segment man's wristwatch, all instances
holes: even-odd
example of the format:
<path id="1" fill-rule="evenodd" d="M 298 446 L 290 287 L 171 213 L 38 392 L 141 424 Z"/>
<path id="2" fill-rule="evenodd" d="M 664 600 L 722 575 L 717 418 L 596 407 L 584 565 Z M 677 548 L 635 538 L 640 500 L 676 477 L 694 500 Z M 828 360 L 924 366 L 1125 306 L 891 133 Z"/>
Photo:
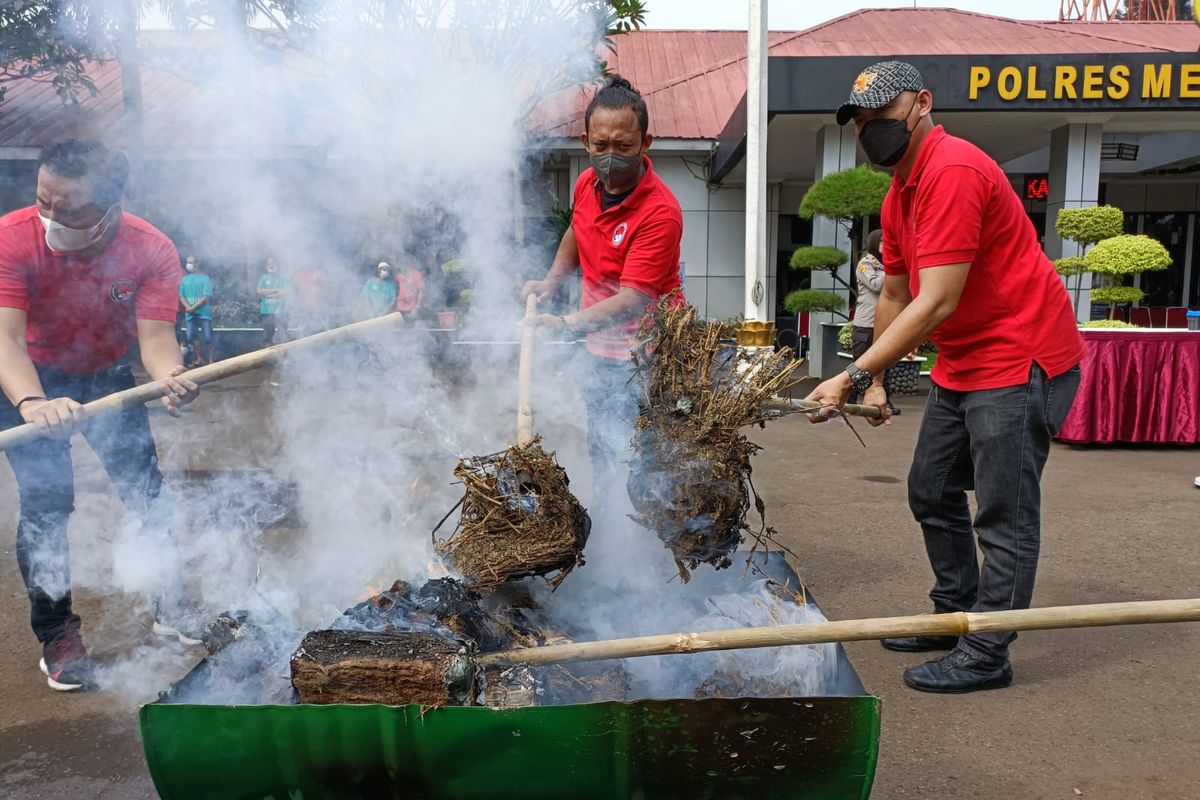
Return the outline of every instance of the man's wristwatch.
<path id="1" fill-rule="evenodd" d="M 873 382 L 873 378 L 871 374 L 859 368 L 853 361 L 845 370 L 850 377 L 852 389 L 859 394 L 865 393 L 871 386 Z"/>

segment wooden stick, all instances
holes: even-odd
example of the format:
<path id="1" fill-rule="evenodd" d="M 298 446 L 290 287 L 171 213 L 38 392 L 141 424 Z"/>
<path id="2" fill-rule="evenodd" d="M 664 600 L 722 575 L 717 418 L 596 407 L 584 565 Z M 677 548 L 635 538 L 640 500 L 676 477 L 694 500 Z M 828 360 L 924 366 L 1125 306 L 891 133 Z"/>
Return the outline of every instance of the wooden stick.
<path id="1" fill-rule="evenodd" d="M 365 335 L 374 331 L 388 329 L 403 321 L 402 314 L 392 313 L 373 319 L 347 325 L 189 370 L 182 374 L 198 385 L 207 384 L 277 362 L 287 353 Z M 160 399 L 163 395 L 163 381 L 154 381 L 112 394 L 83 405 L 82 410 L 83 418 L 87 419 Z M 0 451 L 35 439 L 42 435 L 35 425 L 26 423 L 0 432 Z"/>
<path id="2" fill-rule="evenodd" d="M 1199 599 L 1128 602 L 975 613 L 966 612 L 741 628 L 706 632 L 679 633 L 518 649 L 481 655 L 477 660 L 483 666 L 501 664 L 548 664 L 572 661 L 616 659 L 643 656 L 680 654 L 733 649 L 770 647 L 918 636 L 959 636 L 976 633 L 1194 621 L 1200 621 L 1200 603 Z"/>
<path id="3" fill-rule="evenodd" d="M 532 293 L 527 297 L 525 315 L 526 324 L 522 327 L 520 346 L 518 380 L 517 444 L 526 444 L 534 438 L 534 421 L 531 397 L 532 390 L 533 350 L 535 328 L 527 323 L 535 316 L 538 300 L 537 295 Z"/>
<path id="4" fill-rule="evenodd" d="M 813 401 L 798 399 L 774 398 L 766 403 L 766 408 L 775 410 L 788 411 L 816 411 L 830 406 Z M 840 409 L 843 414 L 868 418 L 879 418 L 881 414 L 879 407 L 854 404 L 846 404 Z"/>

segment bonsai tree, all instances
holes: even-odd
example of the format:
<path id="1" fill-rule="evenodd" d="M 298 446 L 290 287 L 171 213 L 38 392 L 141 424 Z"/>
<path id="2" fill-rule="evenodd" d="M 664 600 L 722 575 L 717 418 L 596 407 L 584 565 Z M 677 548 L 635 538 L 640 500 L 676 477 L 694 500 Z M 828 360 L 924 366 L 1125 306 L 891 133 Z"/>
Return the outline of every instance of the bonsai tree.
<path id="1" fill-rule="evenodd" d="M 803 219 L 811 219 L 818 214 L 833 220 L 847 231 L 851 245 L 851 254 L 830 246 L 809 246 L 800 248 L 794 252 L 789 263 L 791 268 L 798 269 L 828 271 L 834 281 L 849 290 L 851 286 L 838 275 L 838 269 L 849 261 L 857 261 L 864 219 L 879 213 L 890 183 L 889 176 L 864 165 L 829 175 L 816 182 L 804 195 L 798 213 Z M 816 308 L 808 310 L 839 311 L 844 306 L 844 302 L 835 309 Z M 785 299 L 785 307 L 795 312 L 788 304 L 795 291 Z"/>
<path id="2" fill-rule="evenodd" d="M 834 292 L 815 289 L 801 289 L 789 293 L 784 300 L 784 305 L 787 310 L 793 313 L 808 312 L 839 312 L 845 305 L 847 300 Z"/>
<path id="3" fill-rule="evenodd" d="M 1125 277 L 1142 272 L 1166 269 L 1172 262 L 1170 254 L 1160 242 L 1148 236 L 1123 234 L 1102 240 L 1095 244 L 1085 258 L 1088 269 L 1102 278 L 1104 284 L 1092 289 L 1092 297 L 1095 301 L 1109 304 L 1109 319 L 1113 317 L 1116 304 L 1139 302 L 1144 296 L 1141 290 L 1123 283 Z"/>
<path id="4" fill-rule="evenodd" d="M 1124 215 L 1121 209 L 1108 205 L 1083 208 L 1064 209 L 1059 212 L 1055 224 L 1056 231 L 1061 238 L 1074 242 L 1080 246 L 1084 254 L 1060 258 L 1054 262 L 1055 270 L 1066 278 L 1075 277 L 1075 307 L 1079 305 L 1082 275 L 1090 269 L 1086 264 L 1085 255 L 1089 247 L 1101 241 L 1124 234 Z"/>

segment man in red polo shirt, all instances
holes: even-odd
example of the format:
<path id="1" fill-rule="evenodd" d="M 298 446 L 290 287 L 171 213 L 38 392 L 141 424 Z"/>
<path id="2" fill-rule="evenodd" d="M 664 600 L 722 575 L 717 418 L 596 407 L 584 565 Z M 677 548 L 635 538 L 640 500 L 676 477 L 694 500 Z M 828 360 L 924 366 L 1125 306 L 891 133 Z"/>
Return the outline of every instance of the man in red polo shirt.
<path id="1" fill-rule="evenodd" d="M 652 142 L 646 103 L 625 79 L 612 75 L 590 101 L 585 113 L 585 132 L 581 138 L 593 166 L 582 173 L 575 186 L 573 216 L 546 279 L 526 284 L 522 297 L 535 292 L 542 300 L 552 295 L 566 276 L 582 266 L 582 297 L 579 311 L 563 316 L 539 315 L 534 324 L 586 335 L 588 358 L 584 391 L 588 414 L 588 445 L 595 475 L 595 496 L 623 487 L 622 461 L 629 444 L 638 410 L 630 357 L 640 319 L 662 297 L 680 288 L 679 266 L 682 214 L 677 199 L 656 173 L 646 153 Z"/>
<path id="2" fill-rule="evenodd" d="M 871 65 L 856 78 L 850 98 L 836 113 L 839 125 L 854 120 L 862 149 L 875 164 L 894 169 L 893 181 L 882 210 L 884 286 L 875 314 L 875 344 L 842 374 L 821 384 L 809 398 L 841 407 L 852 390 L 865 391 L 864 403 L 881 408 L 885 424 L 889 416 L 882 380 L 887 367 L 929 338 L 940 348 L 908 483 L 909 504 L 922 529 L 936 584 L 930 594 L 936 612 L 1005 610 L 1030 607 L 1040 546 L 1040 480 L 1052 438 L 1066 417 L 1078 386 L 1084 348 L 1066 289 L 1039 245 L 1035 229 L 1001 168 L 978 148 L 932 124 L 933 96 L 912 64 L 890 61 Z M 962 692 L 1007 686 L 1013 678 L 1007 651 L 1015 633 L 989 633 L 958 637 L 918 637 L 884 640 L 885 648 L 907 652 L 950 650 L 950 654 L 905 671 L 907 685 L 926 692 Z M 979 510 L 972 521 L 965 491 L 974 489 Z M 976 556 L 976 535 L 984 558 L 981 572 Z"/>
<path id="3" fill-rule="evenodd" d="M 94 667 L 80 635 L 80 618 L 72 612 L 66 521 L 73 510 L 74 488 L 69 436 L 78 429 L 99 457 L 124 504 L 149 524 L 165 528 L 164 508 L 157 501 L 163 480 L 145 406 L 85 421 L 80 418 L 81 404 L 135 385 L 126 350 L 136 339 L 144 367 L 152 379 L 165 381 L 163 401 L 172 415 L 198 395 L 197 386 L 186 377 L 174 329 L 182 268 L 173 242 L 146 222 L 120 209 L 129 162 L 98 143 L 71 139 L 52 144 L 43 151 L 38 174 L 37 204 L 0 217 L 0 385 L 7 400 L 0 399 L 0 429 L 31 422 L 45 432 L 45 437 L 5 451 L 19 487 L 20 511 L 15 550 L 31 606 L 31 625 L 43 647 L 41 666 L 50 687 L 63 692 L 88 687 L 94 680 Z M 159 618 L 154 630 L 192 642 Z"/>

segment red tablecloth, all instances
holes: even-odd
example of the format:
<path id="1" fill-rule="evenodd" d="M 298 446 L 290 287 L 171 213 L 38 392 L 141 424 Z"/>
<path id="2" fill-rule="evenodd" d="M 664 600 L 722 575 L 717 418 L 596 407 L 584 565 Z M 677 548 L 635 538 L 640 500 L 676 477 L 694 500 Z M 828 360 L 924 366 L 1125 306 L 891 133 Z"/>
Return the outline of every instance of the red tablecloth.
<path id="1" fill-rule="evenodd" d="M 1110 443 L 1115 442 L 1181 444 L 1200 444 L 1200 332 L 1150 332 L 1092 330 L 1082 332 L 1088 351 L 1082 364 L 1082 380 L 1072 409 L 1058 436 L 1059 440 L 1075 443 Z"/>

